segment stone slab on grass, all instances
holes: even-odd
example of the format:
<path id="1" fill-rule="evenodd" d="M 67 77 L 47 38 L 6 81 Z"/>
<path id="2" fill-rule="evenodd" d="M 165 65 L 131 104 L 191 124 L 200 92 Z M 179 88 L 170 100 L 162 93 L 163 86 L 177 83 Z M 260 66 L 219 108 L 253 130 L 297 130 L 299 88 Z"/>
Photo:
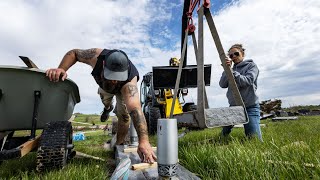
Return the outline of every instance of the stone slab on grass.
<path id="1" fill-rule="evenodd" d="M 272 121 L 278 121 L 291 120 L 298 120 L 298 117 L 294 116 L 290 116 L 288 117 L 278 117 L 272 118 Z"/>
<path id="2" fill-rule="evenodd" d="M 158 173 L 157 166 L 141 170 L 135 170 L 129 169 L 129 179 L 137 179 L 141 180 L 154 179 L 159 179 Z M 116 146 L 115 155 L 115 159 L 118 163 L 120 159 L 125 158 L 130 158 L 131 162 L 132 165 L 141 163 L 141 161 L 139 155 L 135 152 L 124 153 L 124 149 L 129 148 L 131 147 L 124 145 L 118 145 Z M 177 179 L 189 179 L 200 180 L 200 178 L 195 175 L 179 164 L 178 167 Z"/>

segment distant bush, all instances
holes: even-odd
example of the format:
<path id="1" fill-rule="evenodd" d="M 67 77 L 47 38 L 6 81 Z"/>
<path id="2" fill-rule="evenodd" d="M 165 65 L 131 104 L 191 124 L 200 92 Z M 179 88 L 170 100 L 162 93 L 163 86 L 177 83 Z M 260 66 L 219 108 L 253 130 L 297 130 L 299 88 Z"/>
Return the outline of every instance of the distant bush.
<path id="1" fill-rule="evenodd" d="M 86 116 L 85 118 L 85 122 L 89 122 L 91 119 L 91 117 L 90 116 Z"/>
<path id="2" fill-rule="evenodd" d="M 286 108 L 282 108 L 286 111 L 297 112 L 302 110 L 306 111 L 310 111 L 309 112 L 314 110 L 318 110 L 320 109 L 320 105 L 301 105 L 297 106 L 294 106 Z"/>

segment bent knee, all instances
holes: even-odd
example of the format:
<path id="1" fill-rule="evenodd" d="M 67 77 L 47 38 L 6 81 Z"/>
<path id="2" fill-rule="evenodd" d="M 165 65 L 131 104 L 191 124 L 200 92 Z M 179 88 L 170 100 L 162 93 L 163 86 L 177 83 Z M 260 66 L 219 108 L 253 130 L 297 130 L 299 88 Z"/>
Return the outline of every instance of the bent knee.
<path id="1" fill-rule="evenodd" d="M 130 122 L 130 115 L 127 113 L 123 113 L 121 114 L 117 114 L 118 120 L 119 121 L 126 124 Z"/>

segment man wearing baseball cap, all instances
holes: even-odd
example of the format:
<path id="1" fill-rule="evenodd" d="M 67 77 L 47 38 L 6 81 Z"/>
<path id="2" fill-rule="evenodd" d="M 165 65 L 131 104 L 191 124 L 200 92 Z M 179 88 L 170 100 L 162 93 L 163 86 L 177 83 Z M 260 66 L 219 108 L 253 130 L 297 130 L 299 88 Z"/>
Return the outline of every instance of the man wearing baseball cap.
<path id="1" fill-rule="evenodd" d="M 104 112 L 105 117 L 101 117 L 101 121 L 108 117 L 113 108 L 113 97 L 116 96 L 116 106 L 114 111 L 118 118 L 117 139 L 116 144 L 120 144 L 124 143 L 128 130 L 131 118 L 137 131 L 139 140 L 138 153 L 143 162 L 152 163 L 156 161 L 156 157 L 149 142 L 146 120 L 142 111 L 139 96 L 137 85 L 139 78 L 139 74 L 136 68 L 129 59 L 125 52 L 118 50 L 93 48 L 88 50 L 75 49 L 71 50 L 65 54 L 58 68 L 48 69 L 45 73 L 51 81 L 58 82 L 61 76 L 62 76 L 61 80 L 64 81 L 67 77 L 66 71 L 77 62 L 81 62 L 89 65 L 94 69 L 91 73 L 99 87 L 98 92 L 105 107 Z"/>

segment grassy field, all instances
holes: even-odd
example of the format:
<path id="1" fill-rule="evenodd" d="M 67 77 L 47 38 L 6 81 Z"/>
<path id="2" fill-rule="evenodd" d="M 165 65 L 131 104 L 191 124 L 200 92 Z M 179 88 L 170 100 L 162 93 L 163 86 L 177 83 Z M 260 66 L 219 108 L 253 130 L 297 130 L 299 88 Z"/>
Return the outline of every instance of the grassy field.
<path id="1" fill-rule="evenodd" d="M 106 122 L 101 122 L 100 120 L 100 116 L 98 115 L 89 115 L 83 114 L 79 114 L 77 115 L 76 116 L 75 121 L 77 122 L 88 123 L 94 125 L 92 124 L 99 125 L 105 125 L 106 123 L 111 124 L 111 118 Z M 83 126 L 83 124 L 76 124 L 74 125 L 79 125 Z"/>
<path id="2" fill-rule="evenodd" d="M 72 180 L 99 179 L 105 179 L 111 175 L 115 165 L 113 159 L 113 152 L 105 150 L 103 147 L 104 142 L 111 138 L 107 133 L 105 134 L 102 130 L 98 130 L 94 131 L 90 130 L 90 132 L 85 133 L 86 139 L 85 141 L 74 141 L 75 149 L 77 151 L 105 159 L 106 159 L 106 162 L 101 161 L 88 158 L 73 158 L 64 169 L 47 172 L 41 174 L 35 171 L 36 165 L 36 152 L 32 152 L 20 159 L 15 159 L 2 162 L 0 166 L 0 180 L 5 179 L 37 179 L 41 180 L 45 179 L 60 180 L 68 179 Z M 98 116 L 89 115 L 80 115 L 74 120 L 81 122 L 86 122 L 85 118 L 88 116 L 91 117 L 89 119 L 96 124 L 102 124 L 111 123 L 110 121 L 101 123 Z M 30 131 L 18 131 L 14 136 L 21 136 L 25 135 L 30 134 Z M 37 135 L 41 133 L 40 131 L 37 131 Z"/>
<path id="3" fill-rule="evenodd" d="M 305 116 L 293 121 L 273 122 L 269 119 L 260 121 L 268 126 L 262 129 L 264 141 L 263 144 L 257 140 L 247 140 L 244 135 L 244 130 L 241 128 L 234 128 L 229 138 L 220 138 L 219 134 L 222 128 L 209 129 L 191 132 L 179 140 L 179 158 L 182 165 L 203 179 L 307 179 L 320 179 L 320 116 Z M 75 158 L 69 162 L 67 166 L 63 169 L 39 174 L 35 171 L 35 163 L 36 153 L 30 153 L 21 159 L 5 161 L 0 166 L 0 179 L 106 179 L 114 169 L 113 153 L 103 149 L 102 144 L 111 137 L 106 135 L 100 130 L 86 133 L 86 141 L 75 141 L 75 150 L 106 159 L 107 162 L 84 158 Z M 156 145 L 156 137 L 150 137 L 152 144 Z"/>
<path id="4" fill-rule="evenodd" d="M 264 142 L 262 143 L 257 140 L 247 140 L 244 136 L 243 128 L 237 128 L 233 130 L 230 137 L 226 138 L 220 138 L 219 134 L 221 129 L 208 130 L 190 133 L 179 142 L 179 157 L 183 165 L 203 179 L 279 179 L 320 179 L 320 116 L 306 116 L 298 118 L 300 120 L 279 122 L 271 122 L 271 120 L 262 120 L 261 123 L 265 123 L 268 127 L 262 128 Z"/>

